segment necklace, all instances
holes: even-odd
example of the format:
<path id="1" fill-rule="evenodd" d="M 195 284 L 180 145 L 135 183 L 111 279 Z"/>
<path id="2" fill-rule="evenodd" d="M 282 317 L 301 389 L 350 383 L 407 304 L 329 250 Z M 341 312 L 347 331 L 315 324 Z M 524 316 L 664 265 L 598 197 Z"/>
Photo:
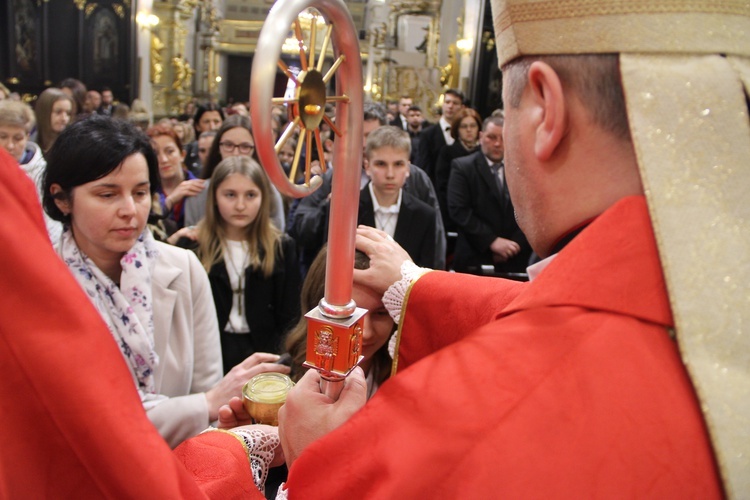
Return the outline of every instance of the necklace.
<path id="1" fill-rule="evenodd" d="M 245 275 L 244 271 L 249 263 L 249 251 L 245 246 L 245 242 L 241 242 L 241 248 L 243 255 L 243 259 L 242 264 L 239 270 L 236 268 L 233 256 L 228 250 L 227 260 L 231 267 L 231 269 L 237 277 L 237 287 L 231 290 L 237 296 L 238 311 L 239 315 L 243 316 L 244 288 Z M 231 286 L 231 278 L 230 280 L 230 288 Z"/>
<path id="2" fill-rule="evenodd" d="M 375 211 L 376 228 L 386 232 L 390 234 L 395 231 L 395 226 L 394 228 L 390 227 L 394 224 L 394 215 L 397 221 L 398 214 L 393 212 L 383 213 L 379 211 Z"/>

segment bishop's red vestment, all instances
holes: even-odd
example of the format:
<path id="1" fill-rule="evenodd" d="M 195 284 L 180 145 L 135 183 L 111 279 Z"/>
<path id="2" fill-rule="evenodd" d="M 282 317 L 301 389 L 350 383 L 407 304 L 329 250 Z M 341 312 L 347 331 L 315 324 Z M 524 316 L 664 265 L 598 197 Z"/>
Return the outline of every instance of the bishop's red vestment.
<path id="1" fill-rule="evenodd" d="M 532 283 L 521 284 L 491 279 L 432 272 L 420 278 L 410 290 L 403 312 L 398 359 L 399 373 L 384 384 L 372 400 L 345 425 L 309 446 L 291 467 L 288 483 L 290 498 L 718 498 L 723 493 L 698 401 L 670 333 L 673 322 L 645 199 L 634 197 L 622 200 L 599 217 L 560 252 Z"/>

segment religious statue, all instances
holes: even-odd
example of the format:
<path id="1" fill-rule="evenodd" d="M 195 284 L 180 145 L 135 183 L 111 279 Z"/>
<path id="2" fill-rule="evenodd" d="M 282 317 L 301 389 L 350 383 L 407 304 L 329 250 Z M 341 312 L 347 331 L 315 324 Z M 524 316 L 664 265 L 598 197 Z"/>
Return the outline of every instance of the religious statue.
<path id="1" fill-rule="evenodd" d="M 455 44 L 451 44 L 448 49 L 448 63 L 440 68 L 441 73 L 440 82 L 444 89 L 454 88 L 457 86 L 459 77 L 459 67 L 456 55 L 456 48 Z"/>
<path id="2" fill-rule="evenodd" d="M 177 91 L 181 90 L 187 77 L 188 72 L 187 71 L 188 69 L 186 65 L 188 62 L 179 55 L 173 57 L 172 61 L 173 71 L 174 69 L 173 77 L 172 90 Z"/>
<path id="3" fill-rule="evenodd" d="M 161 82 L 163 70 L 163 61 L 162 52 L 164 48 L 164 45 L 157 35 L 152 34 L 151 39 L 150 55 L 151 61 L 151 82 L 155 84 L 160 84 Z"/>

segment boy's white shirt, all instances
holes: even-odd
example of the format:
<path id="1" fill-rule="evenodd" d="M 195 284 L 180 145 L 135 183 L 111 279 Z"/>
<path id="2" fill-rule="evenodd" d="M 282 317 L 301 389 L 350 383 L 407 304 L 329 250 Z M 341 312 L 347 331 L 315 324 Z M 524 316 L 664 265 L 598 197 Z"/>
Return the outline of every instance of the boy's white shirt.
<path id="1" fill-rule="evenodd" d="M 370 182 L 368 186 L 373 205 L 373 210 L 376 228 L 385 232 L 392 237 L 394 237 L 396 227 L 402 199 L 402 192 L 403 188 L 399 189 L 398 197 L 396 203 L 388 207 L 382 207 L 378 202 L 372 183 Z"/>

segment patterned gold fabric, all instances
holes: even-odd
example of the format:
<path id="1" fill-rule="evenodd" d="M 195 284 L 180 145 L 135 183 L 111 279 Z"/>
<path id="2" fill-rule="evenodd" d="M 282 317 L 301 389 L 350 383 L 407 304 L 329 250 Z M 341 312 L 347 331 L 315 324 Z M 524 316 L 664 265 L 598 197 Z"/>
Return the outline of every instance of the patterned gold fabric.
<path id="1" fill-rule="evenodd" d="M 701 1 L 692 0 L 494 0 L 493 15 L 500 66 L 521 55 L 596 53 L 715 53 L 750 55 L 750 2 L 742 0 Z"/>

